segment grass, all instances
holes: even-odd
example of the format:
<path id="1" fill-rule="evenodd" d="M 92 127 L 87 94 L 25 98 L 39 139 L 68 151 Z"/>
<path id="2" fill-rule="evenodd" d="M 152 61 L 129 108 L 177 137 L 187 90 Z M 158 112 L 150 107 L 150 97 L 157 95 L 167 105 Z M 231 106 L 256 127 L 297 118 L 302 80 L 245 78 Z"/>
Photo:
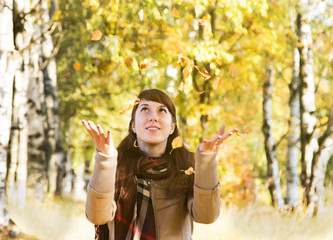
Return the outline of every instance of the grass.
<path id="1" fill-rule="evenodd" d="M 295 213 L 280 213 L 268 206 L 258 204 L 241 208 L 235 207 L 222 207 L 220 216 L 215 223 L 208 225 L 199 224 L 195 223 L 193 238 L 195 240 L 259 240 L 269 239 L 272 240 L 308 240 L 319 239 L 324 240 L 333 239 L 333 204 L 328 205 L 325 211 L 315 218 L 309 218 L 301 208 Z M 72 239 L 91 240 L 94 238 L 94 230 L 93 225 L 86 220 L 84 212 L 84 202 L 77 202 L 55 199 L 51 199 L 41 202 L 35 199 L 29 198 L 25 209 L 21 210 L 17 209 L 14 205 L 9 204 L 9 211 L 12 218 L 24 233 L 33 237 L 18 238 L 21 240 L 68 240 Z"/>

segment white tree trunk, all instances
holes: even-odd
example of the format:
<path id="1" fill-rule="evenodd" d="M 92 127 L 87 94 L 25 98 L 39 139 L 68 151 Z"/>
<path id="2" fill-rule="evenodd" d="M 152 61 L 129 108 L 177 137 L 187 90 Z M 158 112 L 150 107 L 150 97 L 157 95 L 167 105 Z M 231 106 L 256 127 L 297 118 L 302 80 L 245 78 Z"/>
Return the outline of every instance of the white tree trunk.
<path id="1" fill-rule="evenodd" d="M 288 137 L 287 135 L 288 143 L 287 163 L 286 174 L 287 184 L 286 197 L 286 204 L 292 208 L 296 207 L 299 202 L 299 180 L 298 171 L 299 151 L 300 123 L 299 82 L 299 67 L 300 63 L 299 58 L 299 51 L 295 46 L 294 50 L 293 71 L 292 80 L 289 86 L 290 92 L 289 103 L 290 113 L 289 124 Z M 295 30 L 294 23 L 294 18 L 291 12 L 291 25 L 294 31 Z"/>
<path id="2" fill-rule="evenodd" d="M 273 76 L 273 64 L 271 63 L 268 70 L 267 76 L 267 80 L 264 84 L 263 89 L 263 125 L 262 129 L 264 134 L 265 142 L 265 148 L 267 163 L 267 169 L 268 187 L 270 192 L 272 204 L 277 208 L 282 209 L 284 206 L 284 201 L 282 196 L 281 185 L 280 187 L 279 169 L 278 162 L 276 158 L 276 154 L 275 145 L 272 132 L 272 98 Z"/>
<path id="3" fill-rule="evenodd" d="M 318 144 L 316 136 L 314 132 L 316 121 L 315 110 L 316 112 L 315 101 L 315 95 L 314 80 L 313 65 L 312 34 L 310 20 L 311 7 L 308 0 L 299 1 L 297 21 L 298 47 L 300 54 L 300 103 L 301 125 L 301 161 L 302 167 L 301 180 L 304 187 L 308 186 L 310 182 L 311 172 L 311 166 L 314 153 L 318 150 Z"/>
<path id="4" fill-rule="evenodd" d="M 8 226 L 10 217 L 9 216 L 7 210 L 5 187 L 6 185 L 7 163 L 8 145 L 10 133 L 11 123 L 12 107 L 11 103 L 12 99 L 14 72 L 15 68 L 14 57 L 13 26 L 13 15 L 11 10 L 13 7 L 13 2 L 9 0 L 5 0 L 0 2 L 0 124 L 0 195 L 0 231 L 4 227 Z"/>

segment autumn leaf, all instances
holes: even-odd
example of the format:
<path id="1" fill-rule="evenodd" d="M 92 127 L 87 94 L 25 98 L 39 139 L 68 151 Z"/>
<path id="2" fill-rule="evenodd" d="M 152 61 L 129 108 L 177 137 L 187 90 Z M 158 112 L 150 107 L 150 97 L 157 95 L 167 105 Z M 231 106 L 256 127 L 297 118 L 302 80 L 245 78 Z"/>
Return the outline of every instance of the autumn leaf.
<path id="1" fill-rule="evenodd" d="M 103 34 L 101 30 L 96 30 L 92 32 L 92 36 L 91 40 L 93 41 L 97 41 L 100 40 Z"/>
<path id="2" fill-rule="evenodd" d="M 144 69 L 148 67 L 148 64 L 146 63 L 141 63 L 140 66 L 140 70 Z"/>
<path id="3" fill-rule="evenodd" d="M 187 61 L 187 58 L 180 53 L 181 54 L 177 54 L 177 59 L 178 57 L 177 64 L 179 63 L 183 66 Z"/>
<path id="4" fill-rule="evenodd" d="M 183 171 L 186 175 L 190 175 L 195 173 L 195 169 L 194 171 L 193 167 L 190 167 L 186 170 L 180 170 Z"/>
<path id="5" fill-rule="evenodd" d="M 185 67 L 182 72 L 184 76 L 185 79 L 189 77 L 191 74 L 191 72 L 188 67 Z"/>
<path id="6" fill-rule="evenodd" d="M 203 67 L 195 66 L 195 67 L 199 72 L 199 74 L 205 79 L 203 80 L 207 80 L 211 78 L 211 76 L 209 72 L 204 68 Z"/>
<path id="7" fill-rule="evenodd" d="M 177 136 L 177 137 L 173 139 L 172 144 L 172 150 L 170 151 L 170 155 L 174 149 L 179 148 L 183 146 L 183 140 L 182 136 Z"/>
<path id="8" fill-rule="evenodd" d="M 236 66 L 232 66 L 230 69 L 230 74 L 233 78 L 234 77 L 237 75 L 238 71 L 237 67 Z"/>
<path id="9" fill-rule="evenodd" d="M 184 87 L 184 83 L 183 80 L 178 88 L 179 91 L 183 91 Z"/>
<path id="10" fill-rule="evenodd" d="M 154 67 L 157 67 L 158 65 L 158 61 L 154 59 L 151 59 L 150 61 L 150 65 Z"/>
<path id="11" fill-rule="evenodd" d="M 208 24 L 206 23 L 208 23 L 206 19 L 198 19 L 198 23 L 200 26 L 204 26 Z"/>
<path id="12" fill-rule="evenodd" d="M 81 70 L 81 64 L 79 63 L 75 63 L 74 65 L 73 63 L 73 68 L 78 71 Z"/>
<path id="13" fill-rule="evenodd" d="M 142 21 L 144 17 L 144 13 L 143 9 L 140 9 L 139 14 L 138 12 L 140 20 Z"/>
<path id="14" fill-rule="evenodd" d="M 178 18 L 179 18 L 179 14 L 178 10 L 174 7 L 173 6 L 172 13 L 173 17 Z"/>
<path id="15" fill-rule="evenodd" d="M 213 85 L 213 89 L 217 91 L 218 91 L 220 90 L 222 86 L 223 80 L 221 77 L 218 77 L 214 80 Z"/>
<path id="16" fill-rule="evenodd" d="M 139 104 L 140 102 L 140 98 L 136 98 L 134 105 L 134 106 Z"/>
<path id="17" fill-rule="evenodd" d="M 65 77 L 70 77 L 71 75 L 70 71 L 69 73 L 68 71 L 65 75 Z"/>
<path id="18" fill-rule="evenodd" d="M 134 107 L 133 106 L 132 104 L 125 104 L 121 109 L 119 112 L 119 115 L 121 115 L 130 110 Z"/>
<path id="19" fill-rule="evenodd" d="M 133 62 L 133 58 L 131 57 L 127 57 L 127 59 L 126 57 L 124 61 L 126 65 L 128 67 L 130 67 L 131 66 Z"/>

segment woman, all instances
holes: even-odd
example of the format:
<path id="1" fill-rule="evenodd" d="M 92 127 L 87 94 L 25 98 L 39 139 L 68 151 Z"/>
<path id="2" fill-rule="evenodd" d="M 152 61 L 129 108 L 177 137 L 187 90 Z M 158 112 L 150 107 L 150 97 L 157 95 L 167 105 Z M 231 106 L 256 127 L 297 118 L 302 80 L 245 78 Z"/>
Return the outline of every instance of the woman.
<path id="1" fill-rule="evenodd" d="M 216 153 L 223 142 L 237 130 L 236 128 L 225 134 L 225 126 L 222 126 L 218 134 L 209 140 L 205 140 L 197 147 L 195 155 L 191 153 L 183 146 L 172 150 L 172 141 L 180 134 L 177 126 L 175 106 L 166 93 L 156 89 L 150 89 L 140 93 L 138 97 L 140 102 L 133 107 L 131 119 L 129 125 L 128 134 L 115 150 L 110 130 L 106 134 L 100 126 L 88 121 L 83 120 L 82 122 L 94 141 L 96 148 L 95 163 L 93 173 L 87 190 L 86 213 L 88 219 L 96 225 L 96 239 L 103 239 L 162 239 L 191 239 L 193 228 L 193 221 L 201 223 L 212 223 L 219 216 L 220 202 L 220 192 L 217 169 Z M 192 167 L 195 169 L 195 173 L 187 170 Z"/>

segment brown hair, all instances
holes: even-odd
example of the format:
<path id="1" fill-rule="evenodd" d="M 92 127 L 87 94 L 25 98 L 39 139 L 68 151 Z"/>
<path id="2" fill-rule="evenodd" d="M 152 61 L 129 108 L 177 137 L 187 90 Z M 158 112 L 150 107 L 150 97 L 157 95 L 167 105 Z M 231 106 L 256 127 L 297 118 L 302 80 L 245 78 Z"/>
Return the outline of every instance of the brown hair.
<path id="1" fill-rule="evenodd" d="M 168 191 L 171 196 L 182 194 L 189 196 L 193 195 L 193 185 L 194 179 L 193 175 L 187 175 L 182 171 L 194 166 L 194 154 L 189 151 L 184 147 L 174 149 L 171 153 L 173 139 L 180 135 L 180 133 L 177 125 L 176 110 L 174 103 L 168 95 L 162 91 L 157 89 L 148 89 L 150 90 L 145 90 L 138 95 L 139 100 L 154 101 L 165 105 L 168 109 L 172 116 L 173 121 L 175 124 L 174 132 L 170 135 L 167 141 L 166 152 L 167 153 L 171 152 L 169 166 L 170 176 L 168 179 Z M 137 138 L 132 129 L 132 123 L 135 119 L 135 113 L 138 107 L 138 104 L 133 107 L 127 135 L 120 143 L 117 148 L 118 152 L 118 171 L 129 176 L 134 176 L 137 163 L 133 160 L 138 158 L 134 156 L 138 151 L 138 149 L 134 147 L 133 143 Z"/>

